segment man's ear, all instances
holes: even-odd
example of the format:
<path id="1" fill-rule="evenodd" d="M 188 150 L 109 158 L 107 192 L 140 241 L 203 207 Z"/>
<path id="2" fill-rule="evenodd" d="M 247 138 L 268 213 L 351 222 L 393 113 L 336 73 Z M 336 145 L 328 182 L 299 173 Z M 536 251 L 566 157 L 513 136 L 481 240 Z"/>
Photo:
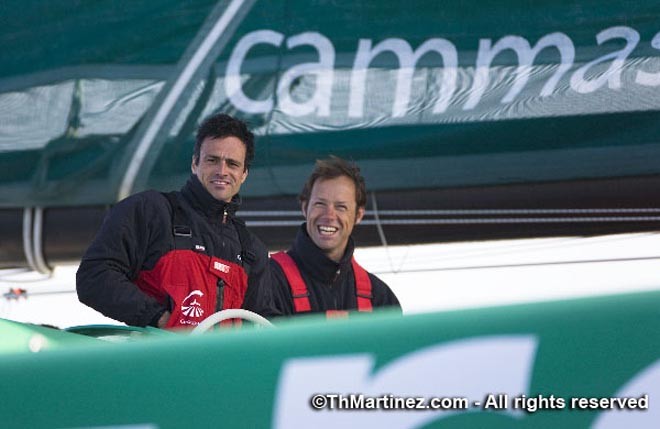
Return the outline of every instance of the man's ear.
<path id="1" fill-rule="evenodd" d="M 306 220 L 307 217 L 306 215 L 307 205 L 307 201 L 303 201 L 302 203 L 301 201 L 301 209 L 303 216 Z"/>
<path id="2" fill-rule="evenodd" d="M 193 154 L 191 162 L 191 170 L 192 174 L 196 175 L 196 172 L 197 166 L 195 162 L 195 157 Z"/>
<path id="3" fill-rule="evenodd" d="M 360 223 L 364 216 L 365 212 L 365 207 L 360 207 L 357 209 L 355 225 L 356 224 Z"/>

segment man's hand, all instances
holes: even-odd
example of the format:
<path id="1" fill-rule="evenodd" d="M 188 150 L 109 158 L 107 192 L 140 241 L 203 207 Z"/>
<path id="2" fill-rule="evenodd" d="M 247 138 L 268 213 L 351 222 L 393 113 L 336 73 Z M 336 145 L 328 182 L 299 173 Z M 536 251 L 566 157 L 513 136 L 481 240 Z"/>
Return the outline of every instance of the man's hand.
<path id="1" fill-rule="evenodd" d="M 171 315 L 172 314 L 168 311 L 165 311 L 161 316 L 158 321 L 158 328 L 163 329 L 164 329 Z"/>

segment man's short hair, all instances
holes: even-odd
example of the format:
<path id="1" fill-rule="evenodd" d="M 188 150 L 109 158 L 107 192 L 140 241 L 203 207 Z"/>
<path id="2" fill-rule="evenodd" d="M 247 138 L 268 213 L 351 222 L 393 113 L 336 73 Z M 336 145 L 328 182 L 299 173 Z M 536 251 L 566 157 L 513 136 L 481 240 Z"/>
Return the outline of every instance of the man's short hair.
<path id="1" fill-rule="evenodd" d="M 345 160 L 336 156 L 330 156 L 329 158 L 317 160 L 313 171 L 307 180 L 299 196 L 299 201 L 304 204 L 309 201 L 313 187 L 317 180 L 325 180 L 345 176 L 352 180 L 355 186 L 357 208 L 365 207 L 367 198 L 365 180 L 360 172 L 360 168 L 352 161 Z"/>
<path id="2" fill-rule="evenodd" d="M 197 131 L 193 157 L 195 164 L 199 164 L 201 145 L 206 138 L 223 138 L 232 136 L 237 138 L 245 144 L 246 148 L 246 155 L 244 165 L 245 170 L 249 168 L 254 158 L 255 152 L 254 135 L 248 128 L 246 123 L 229 115 L 222 113 L 218 113 L 206 118 L 200 125 Z"/>

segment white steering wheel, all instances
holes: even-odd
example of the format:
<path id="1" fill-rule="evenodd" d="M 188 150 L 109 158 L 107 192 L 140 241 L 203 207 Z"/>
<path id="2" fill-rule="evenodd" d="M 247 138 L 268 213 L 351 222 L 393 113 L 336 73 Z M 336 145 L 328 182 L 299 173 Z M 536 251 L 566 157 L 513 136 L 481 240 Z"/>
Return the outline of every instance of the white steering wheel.
<path id="1" fill-rule="evenodd" d="M 256 313 L 242 309 L 227 309 L 216 312 L 205 319 L 191 331 L 191 335 L 195 335 L 203 333 L 207 331 L 219 322 L 229 319 L 238 318 L 250 321 L 258 325 L 268 327 L 273 327 L 274 325 L 268 320 Z"/>

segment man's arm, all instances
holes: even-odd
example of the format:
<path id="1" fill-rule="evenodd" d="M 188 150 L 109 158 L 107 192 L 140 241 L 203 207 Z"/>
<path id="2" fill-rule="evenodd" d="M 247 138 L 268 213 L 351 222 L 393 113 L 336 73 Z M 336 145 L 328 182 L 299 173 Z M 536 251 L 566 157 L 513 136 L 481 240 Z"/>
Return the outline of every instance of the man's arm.
<path id="1" fill-rule="evenodd" d="M 255 262 L 251 265 L 248 280 L 248 287 L 244 299 L 243 308 L 259 314 L 264 317 L 269 318 L 275 317 L 282 314 L 275 305 L 268 258 L 268 253 L 264 244 L 251 233 L 252 248 L 256 255 Z"/>
<path id="2" fill-rule="evenodd" d="M 270 281 L 275 305 L 279 312 L 284 316 L 289 316 L 295 314 L 293 303 L 293 299 L 290 286 L 289 286 L 288 281 L 280 265 L 271 258 L 269 259 L 270 275 Z"/>
<path id="3" fill-rule="evenodd" d="M 159 209 L 154 203 L 155 198 L 149 199 L 141 195 L 120 202 L 111 209 L 92 243 L 83 257 L 76 276 L 76 287 L 80 301 L 109 317 L 136 326 L 156 325 L 166 309 L 153 298 L 145 294 L 133 283 L 149 254 L 150 246 L 167 232 L 167 205 Z"/>
<path id="4" fill-rule="evenodd" d="M 369 275 L 372 285 L 372 293 L 373 299 L 372 303 L 373 307 L 377 307 L 383 309 L 397 309 L 401 312 L 401 306 L 398 299 L 388 285 L 379 278 L 373 274 L 369 273 Z"/>

